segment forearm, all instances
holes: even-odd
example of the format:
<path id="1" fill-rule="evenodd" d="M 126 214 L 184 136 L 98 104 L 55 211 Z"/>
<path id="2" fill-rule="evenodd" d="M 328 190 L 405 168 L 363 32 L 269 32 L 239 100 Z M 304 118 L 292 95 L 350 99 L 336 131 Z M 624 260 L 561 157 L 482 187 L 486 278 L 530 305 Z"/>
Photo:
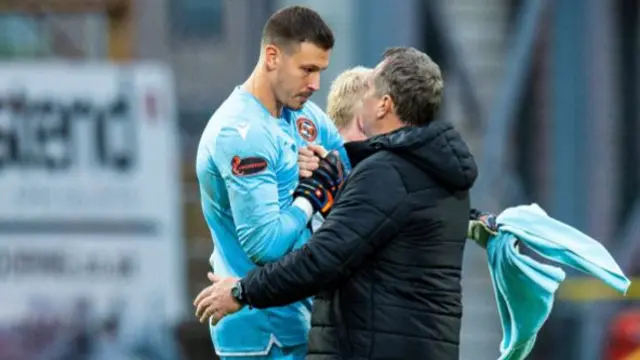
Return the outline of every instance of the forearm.
<path id="1" fill-rule="evenodd" d="M 358 269 L 371 254 L 384 246 L 401 229 L 409 214 L 410 207 L 403 206 L 408 195 L 397 172 L 391 171 L 381 164 L 382 170 L 372 166 L 355 175 L 344 189 L 334 208 L 322 226 L 304 247 L 287 255 L 279 261 L 254 270 L 242 282 L 251 305 L 260 308 L 280 306 L 303 299 L 315 294 L 338 279 L 345 278 Z M 394 185 L 385 194 L 375 190 L 384 188 L 390 184 Z"/>
<path id="2" fill-rule="evenodd" d="M 282 306 L 314 295 L 340 279 L 346 278 L 356 271 L 370 254 L 383 246 L 399 229 L 403 222 L 390 219 L 405 219 L 407 210 L 383 212 L 367 205 L 363 206 L 360 202 L 350 202 L 349 205 L 358 204 L 353 208 L 341 209 L 339 205 L 319 230 L 304 247 L 287 255 L 277 262 L 268 264 L 249 273 L 242 283 L 252 306 L 259 308 Z M 360 213 L 365 221 L 353 222 L 353 213 Z"/>
<path id="3" fill-rule="evenodd" d="M 246 229 L 244 236 L 241 236 L 241 245 L 251 260 L 257 264 L 260 265 L 276 261 L 291 251 L 306 227 L 312 213 L 309 203 L 300 205 L 301 201 L 297 201 L 297 203 L 279 213 L 279 215 L 271 221 L 251 229 Z"/>
<path id="4" fill-rule="evenodd" d="M 326 281 L 326 277 L 321 276 L 313 260 L 309 258 L 305 248 L 286 254 L 282 260 L 253 270 L 245 278 L 241 280 L 249 305 L 256 308 L 265 308 L 282 306 L 305 299 L 321 291 Z"/>

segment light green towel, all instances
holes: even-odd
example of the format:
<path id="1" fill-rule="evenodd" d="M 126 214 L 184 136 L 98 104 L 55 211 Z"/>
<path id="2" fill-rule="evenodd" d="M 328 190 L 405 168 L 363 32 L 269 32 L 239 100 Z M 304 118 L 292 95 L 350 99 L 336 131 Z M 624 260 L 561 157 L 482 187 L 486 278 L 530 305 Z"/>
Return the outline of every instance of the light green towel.
<path id="1" fill-rule="evenodd" d="M 499 229 L 496 235 L 488 233 L 487 228 L 477 221 L 471 221 L 469 228 L 469 236 L 487 250 L 488 262 L 503 331 L 503 339 L 500 345 L 500 360 L 524 360 L 534 347 L 537 335 L 550 314 L 553 305 L 554 295 L 560 284 L 565 278 L 565 271 L 559 267 L 544 264 L 518 252 L 517 240 L 540 255 L 557 263 L 575 268 L 587 274 L 598 278 L 616 290 L 624 294 L 628 289 L 630 282 L 613 258 L 600 243 L 576 229 L 549 217 L 537 204 L 508 208 L 497 217 Z"/>

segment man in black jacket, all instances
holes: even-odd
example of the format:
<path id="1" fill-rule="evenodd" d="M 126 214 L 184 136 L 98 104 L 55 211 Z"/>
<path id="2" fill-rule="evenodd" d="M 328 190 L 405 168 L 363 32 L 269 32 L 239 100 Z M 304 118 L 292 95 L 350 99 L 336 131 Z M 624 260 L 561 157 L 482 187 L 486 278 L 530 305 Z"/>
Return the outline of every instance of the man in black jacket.
<path id="1" fill-rule="evenodd" d="M 469 218 L 469 191 L 477 176 L 477 168 L 472 156 L 457 131 L 448 123 L 435 119 L 442 98 L 443 82 L 439 68 L 428 56 L 412 48 L 395 48 L 386 52 L 383 60 L 373 72 L 363 102 L 365 113 L 359 125 L 369 141 L 348 143 L 347 148 L 354 169 L 344 185 L 330 214 L 323 225 L 305 246 L 280 260 L 253 271 L 244 279 L 220 279 L 210 274 L 215 291 L 207 297 L 196 298 L 197 315 L 204 319 L 211 317 L 213 322 L 245 305 L 257 308 L 280 306 L 317 294 L 314 301 L 307 359 L 391 359 L 458 360 L 462 309 L 461 286 L 462 262 Z"/>

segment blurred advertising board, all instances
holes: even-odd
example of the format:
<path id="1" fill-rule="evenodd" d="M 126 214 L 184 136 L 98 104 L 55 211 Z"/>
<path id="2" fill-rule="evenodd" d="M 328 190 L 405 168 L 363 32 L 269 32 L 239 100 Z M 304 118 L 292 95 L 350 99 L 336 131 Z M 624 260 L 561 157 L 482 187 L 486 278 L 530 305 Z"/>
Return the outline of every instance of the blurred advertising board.
<path id="1" fill-rule="evenodd" d="M 185 309 L 184 268 L 181 236 L 180 161 L 172 76 L 166 67 L 150 64 L 119 65 L 83 63 L 0 63 L 0 359 L 63 359 L 70 358 L 113 359 L 173 359 L 166 336 Z"/>

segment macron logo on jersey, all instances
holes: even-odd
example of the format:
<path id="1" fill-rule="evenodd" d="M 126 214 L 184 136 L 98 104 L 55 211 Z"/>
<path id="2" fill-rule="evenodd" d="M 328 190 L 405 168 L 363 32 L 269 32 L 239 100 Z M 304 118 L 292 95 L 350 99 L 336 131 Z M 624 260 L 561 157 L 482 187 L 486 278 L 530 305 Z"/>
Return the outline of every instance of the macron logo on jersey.
<path id="1" fill-rule="evenodd" d="M 250 125 L 246 123 L 244 124 L 240 124 L 236 125 L 236 128 L 243 140 L 247 140 L 246 139 Z"/>

